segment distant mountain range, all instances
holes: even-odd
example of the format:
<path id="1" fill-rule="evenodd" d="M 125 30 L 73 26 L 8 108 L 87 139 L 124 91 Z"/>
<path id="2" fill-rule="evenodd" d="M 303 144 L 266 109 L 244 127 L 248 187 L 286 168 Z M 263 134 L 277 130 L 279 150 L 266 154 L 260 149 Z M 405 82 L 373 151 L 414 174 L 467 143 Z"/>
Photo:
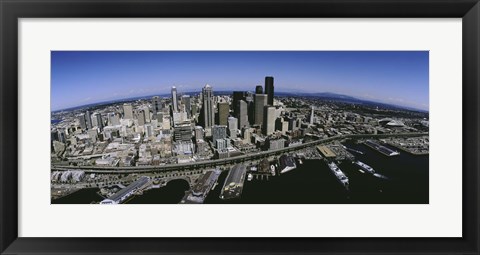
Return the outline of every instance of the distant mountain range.
<path id="1" fill-rule="evenodd" d="M 339 94 L 327 92 L 315 93 L 299 93 L 279 92 L 274 93 L 279 96 L 290 96 L 288 95 L 303 97 L 311 97 L 320 98 L 324 100 L 358 104 L 372 106 L 377 106 L 381 108 L 406 110 L 422 112 L 428 113 L 428 111 L 411 107 L 392 104 L 384 103 L 368 100 L 361 99 L 350 96 Z"/>
<path id="2" fill-rule="evenodd" d="M 407 110 L 428 113 L 428 111 L 406 106 L 401 106 L 392 104 L 382 103 L 369 100 L 360 99 L 350 96 L 328 92 L 311 93 L 303 92 L 275 92 L 275 96 L 283 96 L 306 97 L 310 97 L 319 98 L 324 100 L 340 102 L 347 103 L 359 104 L 373 107 L 377 106 L 381 108 L 396 110 Z M 170 94 L 155 94 L 157 95 L 152 95 L 136 97 L 112 100 L 101 102 L 58 110 L 52 112 L 57 112 L 67 110 L 73 110 L 89 106 L 93 106 L 97 105 L 106 104 L 116 103 L 141 99 L 150 98 L 154 96 L 169 97 L 172 95 Z M 232 91 L 215 91 L 215 95 L 228 95 L 232 94 Z M 191 92 L 177 93 L 180 95 L 196 95 L 201 92 Z"/>

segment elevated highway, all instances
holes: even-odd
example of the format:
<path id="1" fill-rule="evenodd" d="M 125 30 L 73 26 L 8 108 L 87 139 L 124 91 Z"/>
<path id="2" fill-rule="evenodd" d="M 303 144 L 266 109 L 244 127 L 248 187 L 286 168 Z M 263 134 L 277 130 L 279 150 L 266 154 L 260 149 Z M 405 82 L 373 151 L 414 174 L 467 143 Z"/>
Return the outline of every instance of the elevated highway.
<path id="1" fill-rule="evenodd" d="M 203 168 L 214 168 L 220 166 L 228 165 L 263 159 L 267 157 L 280 155 L 282 154 L 296 151 L 337 140 L 350 139 L 375 139 L 391 137 L 415 137 L 428 135 L 428 131 L 424 133 L 410 133 L 388 134 L 359 134 L 339 135 L 313 141 L 293 146 L 280 149 L 259 152 L 243 155 L 222 159 L 216 159 L 191 163 L 179 164 L 174 164 L 154 166 L 128 167 L 78 166 L 52 165 L 51 168 L 52 171 L 82 170 L 88 173 L 121 174 L 130 173 L 142 173 L 157 172 L 178 171 L 191 170 Z"/>

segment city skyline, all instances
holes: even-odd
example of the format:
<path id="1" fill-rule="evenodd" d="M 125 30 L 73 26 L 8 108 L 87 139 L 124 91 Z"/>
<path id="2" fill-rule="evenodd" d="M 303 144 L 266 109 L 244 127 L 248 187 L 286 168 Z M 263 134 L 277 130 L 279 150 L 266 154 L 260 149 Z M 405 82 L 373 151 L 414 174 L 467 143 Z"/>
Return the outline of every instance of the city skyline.
<path id="1" fill-rule="evenodd" d="M 72 51 L 52 51 L 51 111 L 114 100 L 146 96 L 169 94 L 172 86 L 176 86 L 178 93 L 199 92 L 206 83 L 214 86 L 217 91 L 233 91 L 237 87 L 248 87 L 250 91 L 254 91 L 256 85 L 263 85 L 265 75 L 272 76 L 281 81 L 275 83 L 275 92 L 290 92 L 311 93 L 328 92 L 351 96 L 361 99 L 428 111 L 429 102 L 428 97 L 428 51 L 397 51 L 393 52 L 381 51 L 356 52 L 346 51 L 339 52 L 327 51 L 261 51 L 221 51 L 209 52 L 191 51 L 159 52 L 139 51 L 135 52 L 117 51 L 76 52 Z"/>

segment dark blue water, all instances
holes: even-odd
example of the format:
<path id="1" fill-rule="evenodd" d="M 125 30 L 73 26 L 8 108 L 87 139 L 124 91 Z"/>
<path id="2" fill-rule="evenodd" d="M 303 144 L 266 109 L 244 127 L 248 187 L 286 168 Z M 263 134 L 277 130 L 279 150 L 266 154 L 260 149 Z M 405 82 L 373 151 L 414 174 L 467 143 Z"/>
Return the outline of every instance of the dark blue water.
<path id="1" fill-rule="evenodd" d="M 96 193 L 100 190 L 97 188 L 87 188 L 75 192 L 64 197 L 54 200 L 51 201 L 52 204 L 88 204 L 93 203 L 91 202 L 97 203 L 105 199 Z"/>
<path id="2" fill-rule="evenodd" d="M 187 181 L 183 180 L 173 180 L 168 182 L 166 186 L 162 188 L 156 189 L 151 189 L 144 192 L 143 195 L 135 196 L 131 199 L 127 200 L 127 203 L 132 204 L 172 204 L 179 203 L 185 194 L 185 192 L 189 190 L 190 187 Z"/>
<path id="3" fill-rule="evenodd" d="M 349 161 L 342 162 L 339 166 L 349 178 L 350 186 L 349 192 L 340 184 L 323 160 L 316 160 L 306 161 L 296 169 L 279 176 L 271 177 L 267 180 L 258 180 L 246 181 L 241 198 L 233 200 L 221 200 L 219 197 L 227 172 L 223 172 L 219 179 L 219 184 L 206 198 L 205 203 L 214 203 L 218 204 L 229 203 L 252 204 L 342 204 L 346 203 L 369 204 L 425 204 L 429 202 L 429 155 L 417 156 L 403 152 L 398 156 L 388 157 L 364 145 L 347 142 L 345 146 L 364 152 L 364 155 L 353 153 L 357 159 L 373 167 L 381 175 L 388 177 L 388 179 L 379 178 L 367 173 L 361 173 L 358 166 L 354 165 Z M 168 183 L 165 188 L 148 190 L 141 196 L 136 196 L 127 203 L 149 204 L 178 203 L 189 188 L 185 180 L 176 180 Z M 94 195 L 88 193 L 76 194 L 84 190 L 53 202 L 54 203 L 90 203 Z"/>

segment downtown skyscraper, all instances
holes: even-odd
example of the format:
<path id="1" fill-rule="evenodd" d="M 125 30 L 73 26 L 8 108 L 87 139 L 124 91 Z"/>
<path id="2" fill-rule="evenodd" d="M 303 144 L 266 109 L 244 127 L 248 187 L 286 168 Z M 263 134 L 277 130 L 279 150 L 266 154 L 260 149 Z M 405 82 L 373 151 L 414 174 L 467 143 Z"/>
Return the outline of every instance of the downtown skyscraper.
<path id="1" fill-rule="evenodd" d="M 156 96 L 152 97 L 152 109 L 154 114 L 157 114 L 155 113 L 160 112 L 162 107 L 161 108 L 161 104 L 160 97 L 159 96 Z"/>
<path id="2" fill-rule="evenodd" d="M 175 86 L 174 85 L 171 89 L 172 105 L 172 111 L 174 112 L 178 112 L 178 101 L 177 90 Z"/>
<path id="3" fill-rule="evenodd" d="M 131 119 L 135 118 L 133 116 L 133 108 L 131 104 L 128 104 L 126 103 L 124 104 L 123 105 L 124 119 Z"/>
<path id="4" fill-rule="evenodd" d="M 255 94 L 254 99 L 254 124 L 257 125 L 262 125 L 264 118 L 264 108 L 267 104 L 268 95 L 264 94 Z"/>
<path id="5" fill-rule="evenodd" d="M 203 114 L 204 128 L 209 128 L 213 126 L 214 124 L 214 112 L 213 91 L 211 86 L 207 84 L 202 90 L 203 106 Z"/>
<path id="6" fill-rule="evenodd" d="M 270 76 L 266 76 L 268 77 L 265 77 L 265 94 L 269 95 L 268 96 L 267 103 L 269 105 L 273 105 L 274 89 L 274 78 Z"/>

